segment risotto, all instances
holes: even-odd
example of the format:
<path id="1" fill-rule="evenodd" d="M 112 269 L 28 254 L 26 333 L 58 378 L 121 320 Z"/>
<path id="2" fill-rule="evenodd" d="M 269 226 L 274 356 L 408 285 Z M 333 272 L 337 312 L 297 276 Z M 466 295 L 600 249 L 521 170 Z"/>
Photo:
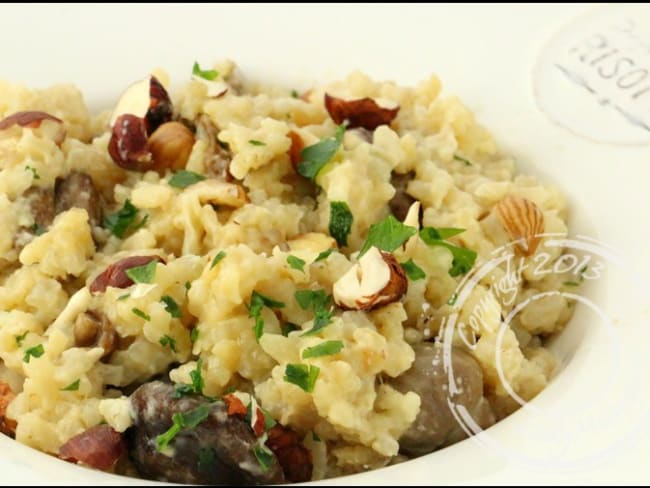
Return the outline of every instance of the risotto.
<path id="1" fill-rule="evenodd" d="M 514 241 L 517 258 L 530 263 L 543 246 L 545 233 L 566 233 L 566 204 L 558 190 L 515 172 L 515 160 L 500 153 L 491 136 L 456 97 L 441 94 L 441 82 L 434 76 L 410 88 L 373 80 L 361 73 L 302 92 L 246 80 L 230 61 L 203 70 L 197 63 L 183 86 L 172 92 L 166 73 L 156 72 L 127 88 L 110 112 L 91 117 L 78 90 L 67 84 L 36 91 L 0 80 L 0 430 L 20 442 L 71 462 L 132 476 L 189 483 L 281 483 L 314 480 L 377 468 L 428 453 L 467 437 L 447 405 L 449 399 L 464 406 L 483 429 L 517 409 L 500 377 L 524 400 L 532 399 L 551 379 L 555 363 L 543 340 L 562 329 L 571 316 L 572 304 L 557 294 L 535 302 L 511 322 L 501 339 L 497 332 L 503 316 L 533 293 L 561 289 L 562 280 L 524 271 L 509 301 L 489 293 L 494 281 L 506 273 L 502 265 L 480 279 L 460 306 L 456 302 L 458 283 L 492 257 L 493 251 Z M 446 362 L 440 329 L 452 313 L 469 323 L 479 304 L 484 308 L 472 344 L 454 334 Z M 460 389 L 449 389 L 448 364 Z"/>

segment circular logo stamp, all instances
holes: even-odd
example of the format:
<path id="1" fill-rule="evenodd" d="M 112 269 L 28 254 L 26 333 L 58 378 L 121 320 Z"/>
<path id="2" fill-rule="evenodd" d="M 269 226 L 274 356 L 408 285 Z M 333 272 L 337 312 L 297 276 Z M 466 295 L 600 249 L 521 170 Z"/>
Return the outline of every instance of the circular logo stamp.
<path id="1" fill-rule="evenodd" d="M 469 437 L 487 447 L 492 452 L 535 469 L 574 470 L 592 465 L 644 432 L 629 416 L 636 416 L 643 423 L 650 419 L 648 407 L 639 400 L 638 373 L 644 369 L 638 360 L 643 357 L 643 351 L 634 351 L 624 340 L 626 336 L 612 317 L 612 308 L 606 293 L 608 284 L 621 282 L 640 293 L 639 300 L 647 293 L 647 287 L 629 276 L 631 269 L 615 251 L 593 239 L 582 236 L 572 238 L 562 234 L 543 234 L 543 244 L 533 257 L 525 259 L 516 250 L 514 242 L 494 251 L 490 259 L 470 272 L 461 282 L 451 300 L 454 310 L 442 323 L 437 339 L 443 346 L 444 371 L 448 379 L 448 405 L 458 423 Z M 554 403 L 533 401 L 535 396 L 521 394 L 529 377 L 514 385 L 522 364 L 512 360 L 513 354 L 520 354 L 519 338 L 513 340 L 513 330 L 522 328 L 522 317 L 527 313 L 552 316 L 564 313 L 556 307 L 568 307 L 573 316 L 563 333 L 571 334 L 561 350 L 560 369 L 580 368 L 579 364 L 599 364 L 591 377 L 581 374 L 579 385 L 570 377 L 563 381 L 564 370 L 551 380 L 552 386 L 561 391 L 562 401 Z M 480 355 L 483 369 L 494 370 L 489 374 L 495 394 L 528 415 L 518 423 L 516 435 L 507 442 L 483 429 L 460 399 L 462 388 L 453 370 L 452 349 L 460 345 L 476 355 L 482 341 L 487 342 L 490 355 L 486 358 L 484 346 Z"/>
<path id="2" fill-rule="evenodd" d="M 630 145 L 650 145 L 650 4 L 629 4 L 600 7 L 568 24 L 546 44 L 533 70 L 532 79 L 535 98 L 539 107 L 551 120 L 578 135 L 599 143 Z"/>

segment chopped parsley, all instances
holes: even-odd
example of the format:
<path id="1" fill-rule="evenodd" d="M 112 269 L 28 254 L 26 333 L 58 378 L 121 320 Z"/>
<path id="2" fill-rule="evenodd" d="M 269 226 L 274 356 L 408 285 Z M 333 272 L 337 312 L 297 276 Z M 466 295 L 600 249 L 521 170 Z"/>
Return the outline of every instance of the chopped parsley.
<path id="1" fill-rule="evenodd" d="M 40 345 L 37 345 L 27 349 L 24 354 L 23 359 L 24 362 L 29 363 L 31 358 L 32 357 L 37 358 L 41 357 L 44 353 L 44 348 L 42 344 L 38 344 Z"/>
<path id="2" fill-rule="evenodd" d="M 197 328 L 196 326 L 191 330 L 190 335 L 190 339 L 192 343 L 195 343 L 197 341 L 199 334 L 198 326 Z"/>
<path id="3" fill-rule="evenodd" d="M 122 295 L 117 298 L 118 301 L 122 301 L 125 300 L 130 297 L 130 293 L 127 293 Z"/>
<path id="4" fill-rule="evenodd" d="M 451 296 L 446 303 L 447 303 L 447 305 L 453 306 L 455 305 L 458 298 L 458 295 L 455 291 Z"/>
<path id="5" fill-rule="evenodd" d="M 326 259 L 334 252 L 338 250 L 334 248 L 330 248 L 330 249 L 323 251 L 318 255 L 314 261 L 314 262 L 318 262 Z"/>
<path id="6" fill-rule="evenodd" d="M 314 335 L 331 323 L 332 314 L 329 308 L 331 297 L 323 290 L 299 290 L 295 292 L 294 296 L 300 307 L 304 310 L 313 309 L 314 313 L 313 327 L 301 335 L 303 336 Z"/>
<path id="7" fill-rule="evenodd" d="M 342 350 L 344 346 L 343 342 L 339 340 L 335 340 L 331 341 L 326 341 L 319 344 L 315 346 L 306 348 L 302 353 L 302 358 L 305 359 L 318 357 L 336 354 Z"/>
<path id="8" fill-rule="evenodd" d="M 79 389 L 80 383 L 80 379 L 77 379 L 77 380 L 73 382 L 67 386 L 61 389 L 61 391 L 76 391 Z"/>
<path id="9" fill-rule="evenodd" d="M 267 472 L 273 463 L 274 455 L 265 445 L 261 444 L 262 445 L 256 445 L 253 449 L 254 454 L 257 459 L 262 471 Z"/>
<path id="10" fill-rule="evenodd" d="M 173 175 L 168 182 L 169 185 L 173 187 L 183 189 L 189 186 L 206 179 L 206 176 L 190 171 L 184 170 L 180 170 Z"/>
<path id="11" fill-rule="evenodd" d="M 125 274 L 135 283 L 143 283 L 147 284 L 152 282 L 155 278 L 156 268 L 158 261 L 154 259 L 143 265 L 130 268 L 125 271 Z"/>
<path id="12" fill-rule="evenodd" d="M 195 60 L 192 70 L 192 74 L 208 81 L 214 81 L 219 75 L 218 71 L 214 70 L 202 70 L 197 62 Z"/>
<path id="13" fill-rule="evenodd" d="M 133 314 L 145 320 L 146 321 L 150 321 L 151 319 L 151 317 L 143 311 L 140 309 L 135 307 L 131 310 Z"/>
<path id="14" fill-rule="evenodd" d="M 40 179 L 40 175 L 39 174 L 35 168 L 29 165 L 28 164 L 25 168 L 26 171 L 31 171 L 33 175 L 33 179 L 36 180 Z"/>
<path id="15" fill-rule="evenodd" d="M 166 295 L 162 296 L 161 300 L 165 305 L 165 310 L 174 318 L 182 318 L 182 313 L 179 306 L 171 296 Z"/>
<path id="16" fill-rule="evenodd" d="M 128 198 L 121 209 L 117 212 L 106 217 L 103 222 L 103 226 L 119 238 L 123 238 L 126 234 L 128 230 L 136 230 L 146 223 L 147 215 L 138 223 L 136 223 L 139 211 Z"/>
<path id="17" fill-rule="evenodd" d="M 316 366 L 312 365 L 294 364 L 287 364 L 285 370 L 284 381 L 295 385 L 309 393 L 313 391 L 315 383 L 319 375 L 320 369 Z"/>
<path id="18" fill-rule="evenodd" d="M 205 384 L 204 380 L 202 376 L 202 360 L 200 357 L 197 362 L 195 370 L 194 370 L 189 373 L 192 384 L 193 391 L 198 394 L 202 394 Z"/>
<path id="19" fill-rule="evenodd" d="M 452 266 L 449 271 L 450 276 L 454 277 L 468 272 L 473 266 L 477 257 L 477 253 L 473 250 L 456 246 L 443 240 L 464 232 L 464 229 L 450 228 L 441 228 L 437 229 L 430 227 L 426 227 L 420 230 L 420 238 L 429 246 L 439 246 L 444 247 L 450 251 L 453 257 Z"/>
<path id="20" fill-rule="evenodd" d="M 292 255 L 287 256 L 287 262 L 292 269 L 295 269 L 304 272 L 304 265 L 307 263 L 302 259 Z"/>
<path id="21" fill-rule="evenodd" d="M 281 331 L 282 335 L 286 337 L 292 332 L 300 329 L 297 325 L 289 322 L 285 322 L 281 324 Z"/>
<path id="22" fill-rule="evenodd" d="M 415 281 L 426 278 L 425 272 L 411 259 L 403 263 L 400 263 L 400 265 L 412 281 Z"/>
<path id="23" fill-rule="evenodd" d="M 187 281 L 184 286 L 187 292 L 188 291 L 191 289 L 191 282 Z"/>
<path id="24" fill-rule="evenodd" d="M 580 283 L 575 281 L 567 281 L 563 282 L 564 287 L 565 286 L 576 287 L 580 286 Z"/>
<path id="25" fill-rule="evenodd" d="M 164 335 L 159 341 L 162 346 L 168 346 L 172 350 L 170 351 L 176 352 L 176 340 L 168 335 Z"/>
<path id="26" fill-rule="evenodd" d="M 254 140 L 252 139 L 248 141 L 249 143 L 250 144 L 254 146 L 266 146 L 266 143 L 258 140 Z"/>
<path id="27" fill-rule="evenodd" d="M 30 230 L 35 236 L 39 236 L 46 232 L 46 228 L 42 226 L 35 222 L 30 228 Z"/>
<path id="28" fill-rule="evenodd" d="M 283 308 L 286 304 L 272 299 L 255 291 L 253 291 L 250 304 L 248 305 L 249 317 L 255 319 L 254 334 L 258 343 L 264 331 L 264 322 L 261 316 L 262 309 L 265 307 L 272 308 Z"/>
<path id="29" fill-rule="evenodd" d="M 292 89 L 291 92 L 291 97 L 295 98 L 299 98 L 299 94 L 297 90 L 296 89 Z"/>
<path id="30" fill-rule="evenodd" d="M 394 216 L 389 215 L 381 221 L 371 225 L 365 242 L 360 251 L 359 258 L 372 247 L 376 247 L 383 251 L 392 252 L 418 232 L 414 227 L 405 225 L 397 220 Z"/>
<path id="31" fill-rule="evenodd" d="M 172 426 L 164 433 L 156 437 L 156 447 L 158 451 L 163 451 L 183 428 L 195 428 L 209 417 L 209 405 L 203 404 L 196 408 L 185 413 L 175 413 L 172 417 Z"/>
<path id="32" fill-rule="evenodd" d="M 211 269 L 215 267 L 218 263 L 226 257 L 226 252 L 223 250 L 216 254 L 211 263 L 210 268 Z"/>
<path id="33" fill-rule="evenodd" d="M 469 160 L 457 154 L 454 154 L 453 159 L 459 161 L 463 162 L 466 166 L 471 166 L 472 164 Z"/>
<path id="34" fill-rule="evenodd" d="M 298 173 L 314 181 L 317 176 L 324 166 L 331 161 L 341 145 L 345 129 L 344 125 L 338 126 L 334 137 L 324 139 L 313 145 L 304 148 L 301 152 L 301 160 L 298 166 Z"/>
<path id="35" fill-rule="evenodd" d="M 30 331 L 25 331 L 23 334 L 15 336 L 15 340 L 18 347 L 22 346 L 22 343 L 26 337 L 29 332 Z"/>
<path id="36" fill-rule="evenodd" d="M 330 209 L 329 232 L 332 237 L 336 240 L 339 247 L 347 246 L 347 238 L 351 230 L 352 224 L 354 219 L 349 207 L 345 201 L 334 201 L 330 203 Z"/>

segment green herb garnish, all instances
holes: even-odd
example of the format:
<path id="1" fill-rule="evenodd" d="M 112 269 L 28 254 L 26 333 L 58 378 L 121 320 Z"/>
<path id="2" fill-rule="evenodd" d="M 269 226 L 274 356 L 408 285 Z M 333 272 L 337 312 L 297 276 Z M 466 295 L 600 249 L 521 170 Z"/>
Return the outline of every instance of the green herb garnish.
<path id="1" fill-rule="evenodd" d="M 196 326 L 191 330 L 190 335 L 190 339 L 192 343 L 195 343 L 198 338 L 199 334 L 199 331 L 197 326 Z"/>
<path id="2" fill-rule="evenodd" d="M 189 186 L 206 179 L 206 177 L 200 174 L 190 171 L 184 170 L 180 170 L 173 175 L 168 182 L 169 185 L 173 187 L 183 189 Z"/>
<path id="3" fill-rule="evenodd" d="M 15 340 L 18 347 L 22 346 L 22 343 L 26 337 L 29 332 L 30 331 L 25 331 L 23 334 L 15 336 Z"/>
<path id="4" fill-rule="evenodd" d="M 420 230 L 420 238 L 429 246 L 439 246 L 444 247 L 450 251 L 453 257 L 452 266 L 449 272 L 450 276 L 454 277 L 468 272 L 473 266 L 477 257 L 477 253 L 473 250 L 456 246 L 443 240 L 462 233 L 465 229 L 447 228 L 436 229 L 431 227 L 426 227 Z"/>
<path id="5" fill-rule="evenodd" d="M 140 223 L 135 223 L 139 211 L 128 198 L 121 209 L 117 212 L 106 217 L 103 222 L 103 226 L 119 238 L 123 238 L 129 229 L 135 230 L 141 226 L 146 221 L 147 217 L 146 215 Z"/>
<path id="6" fill-rule="evenodd" d="M 330 202 L 330 209 L 329 232 L 331 236 L 335 238 L 339 247 L 347 246 L 347 238 L 351 230 L 353 220 L 353 216 L 346 202 L 340 201 Z"/>
<path id="7" fill-rule="evenodd" d="M 250 144 L 254 146 L 266 146 L 266 143 L 258 140 L 254 140 L 252 139 L 248 141 L 249 143 Z"/>
<path id="8" fill-rule="evenodd" d="M 169 346 L 172 352 L 176 352 L 176 340 L 168 335 L 164 335 L 159 341 L 162 346 Z"/>
<path id="9" fill-rule="evenodd" d="M 334 248 L 330 248 L 330 249 L 323 251 L 318 255 L 314 261 L 314 262 L 318 262 L 326 259 L 334 252 L 338 250 Z"/>
<path id="10" fill-rule="evenodd" d="M 291 96 L 294 98 L 299 98 L 299 94 L 297 90 L 296 89 L 292 89 L 291 92 Z"/>
<path id="11" fill-rule="evenodd" d="M 199 449 L 198 462 L 197 466 L 200 472 L 205 473 L 209 473 L 214 469 L 217 458 L 214 448 L 209 447 Z"/>
<path id="12" fill-rule="evenodd" d="M 39 174 L 35 168 L 29 165 L 28 164 L 25 168 L 26 171 L 31 171 L 33 175 L 33 179 L 36 180 L 40 179 L 40 175 Z"/>
<path id="13" fill-rule="evenodd" d="M 161 300 L 165 305 L 165 310 L 174 318 L 181 318 L 182 314 L 179 306 L 171 296 L 166 295 L 161 298 Z"/>
<path id="14" fill-rule="evenodd" d="M 151 317 L 143 311 L 141 309 L 133 307 L 131 311 L 132 311 L 132 313 L 141 318 L 147 321 L 151 321 Z"/>
<path id="15" fill-rule="evenodd" d="M 249 317 L 255 319 L 254 334 L 258 343 L 264 331 L 264 322 L 261 316 L 262 309 L 265 307 L 272 308 L 283 308 L 286 304 L 272 299 L 255 291 L 253 291 L 250 304 L 248 305 Z"/>
<path id="16" fill-rule="evenodd" d="M 61 391 L 76 391 L 79 389 L 80 383 L 80 379 L 77 379 L 77 380 L 73 382 L 64 388 L 61 389 Z"/>
<path id="17" fill-rule="evenodd" d="M 453 306 L 455 305 L 458 298 L 458 295 L 455 291 L 451 296 L 446 303 L 451 306 Z"/>
<path id="18" fill-rule="evenodd" d="M 285 370 L 284 381 L 291 383 L 299 387 L 309 393 L 313 391 L 315 383 L 318 377 L 320 370 L 317 366 L 312 365 L 294 364 L 287 364 Z"/>
<path id="19" fill-rule="evenodd" d="M 202 70 L 197 62 L 195 61 L 193 66 L 192 73 L 194 75 L 204 79 L 208 81 L 214 81 L 219 75 L 218 71 L 214 70 Z"/>
<path id="20" fill-rule="evenodd" d="M 331 323 L 332 314 L 329 310 L 329 306 L 331 298 L 324 290 L 297 290 L 294 295 L 295 299 L 303 310 L 313 309 L 314 313 L 314 318 L 312 328 L 302 334 L 302 336 L 314 335 Z"/>
<path id="21" fill-rule="evenodd" d="M 210 268 L 211 269 L 215 267 L 220 261 L 226 257 L 226 252 L 223 250 L 216 254 L 211 263 Z"/>
<path id="22" fill-rule="evenodd" d="M 360 251 L 359 258 L 373 246 L 387 252 L 392 252 L 418 232 L 414 227 L 405 225 L 397 220 L 391 215 L 389 215 L 381 221 L 371 225 L 365 242 Z"/>
<path id="23" fill-rule="evenodd" d="M 286 337 L 292 332 L 300 329 L 297 325 L 289 322 L 285 322 L 281 324 L 281 331 L 282 335 Z"/>
<path id="24" fill-rule="evenodd" d="M 287 262 L 292 269 L 296 269 L 296 270 L 304 272 L 304 266 L 306 262 L 300 258 L 297 257 L 292 255 L 287 256 Z"/>
<path id="25" fill-rule="evenodd" d="M 156 268 L 158 261 L 154 259 L 143 265 L 127 269 L 124 273 L 135 283 L 143 283 L 148 284 L 152 282 L 155 278 Z"/>
<path id="26" fill-rule="evenodd" d="M 580 283 L 575 281 L 567 281 L 563 282 L 564 287 L 565 286 L 576 287 L 580 286 Z"/>
<path id="27" fill-rule="evenodd" d="M 27 349 L 24 354 L 23 361 L 29 364 L 31 357 L 37 358 L 41 357 L 44 353 L 44 348 L 42 344 L 37 345 Z"/>
<path id="28" fill-rule="evenodd" d="M 339 340 L 332 341 L 326 341 L 322 343 L 315 346 L 306 348 L 302 353 L 302 358 L 305 359 L 318 357 L 336 354 L 342 350 L 344 346 L 343 342 Z"/>
<path id="29" fill-rule="evenodd" d="M 412 281 L 415 281 L 426 278 L 425 272 L 411 259 L 403 263 L 400 263 L 400 265 L 404 270 L 408 276 Z"/>
<path id="30" fill-rule="evenodd" d="M 453 159 L 463 162 L 467 166 L 471 166 L 472 164 L 469 160 L 457 154 L 454 154 Z"/>
<path id="31" fill-rule="evenodd" d="M 270 468 L 273 462 L 274 456 L 272 452 L 264 445 L 256 445 L 253 449 L 254 454 L 257 459 L 262 471 L 267 472 Z"/>
<path id="32" fill-rule="evenodd" d="M 314 181 L 318 174 L 327 163 L 331 161 L 341 145 L 345 129 L 345 125 L 339 125 L 336 130 L 335 136 L 322 140 L 315 144 L 304 148 L 301 152 L 301 160 L 298 166 L 298 173 Z"/>
<path id="33" fill-rule="evenodd" d="M 164 433 L 156 437 L 156 447 L 158 451 L 163 451 L 183 428 L 195 428 L 209 417 L 209 405 L 203 404 L 196 408 L 185 413 L 175 413 L 172 417 L 172 426 Z"/>
<path id="34" fill-rule="evenodd" d="M 130 297 L 130 293 L 127 293 L 122 295 L 117 298 L 117 301 L 121 301 L 125 300 Z"/>
<path id="35" fill-rule="evenodd" d="M 205 384 L 204 380 L 202 376 L 202 360 L 200 357 L 197 362 L 195 370 L 194 370 L 189 373 L 192 384 L 193 391 L 198 394 L 202 395 Z"/>

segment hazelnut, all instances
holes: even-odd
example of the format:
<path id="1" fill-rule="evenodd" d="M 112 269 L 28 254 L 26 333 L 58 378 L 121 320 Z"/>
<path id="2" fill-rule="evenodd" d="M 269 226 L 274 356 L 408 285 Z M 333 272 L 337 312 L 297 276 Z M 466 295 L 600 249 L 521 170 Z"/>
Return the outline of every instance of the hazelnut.
<path id="1" fill-rule="evenodd" d="M 150 153 L 153 158 L 153 163 L 152 167 L 158 171 L 162 171 L 169 169 L 176 171 L 185 168 L 195 141 L 192 133 L 186 126 L 179 122 L 168 122 L 161 125 L 150 137 L 148 141 L 148 148 Z"/>

